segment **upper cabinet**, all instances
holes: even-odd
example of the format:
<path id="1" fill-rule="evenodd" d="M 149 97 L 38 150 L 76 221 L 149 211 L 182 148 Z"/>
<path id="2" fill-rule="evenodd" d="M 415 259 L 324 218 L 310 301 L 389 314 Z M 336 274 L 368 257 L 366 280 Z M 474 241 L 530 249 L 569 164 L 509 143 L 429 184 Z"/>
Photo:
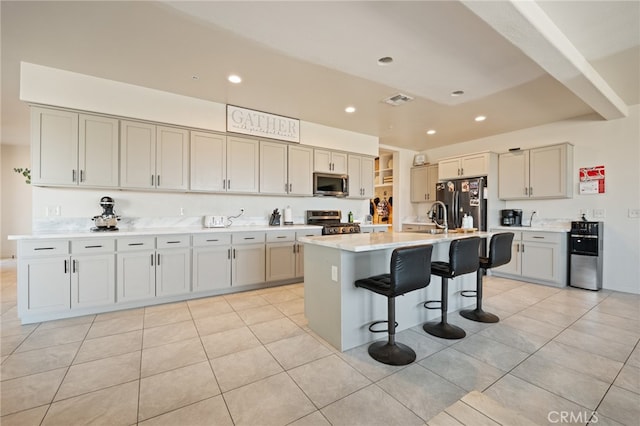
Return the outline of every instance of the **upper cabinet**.
<path id="1" fill-rule="evenodd" d="M 276 142 L 260 141 L 260 193 L 274 194 L 307 195 L 312 195 L 312 183 L 313 149 L 296 145 L 289 145 Z"/>
<path id="2" fill-rule="evenodd" d="M 189 132 L 184 129 L 162 126 L 157 126 L 147 123 L 128 121 L 121 121 L 121 130 L 120 182 L 122 187 L 129 188 L 176 190 L 188 190 L 189 174 Z"/>
<path id="3" fill-rule="evenodd" d="M 572 171 L 573 157 L 573 146 L 567 143 L 526 150 L 513 151 L 499 155 L 499 198 L 504 200 L 519 199 L 571 198 L 573 187 Z"/>
<path id="4" fill-rule="evenodd" d="M 314 149 L 314 172 L 320 172 L 337 173 L 346 174 L 348 169 L 347 164 L 347 154 L 345 153 L 319 149 Z"/>
<path id="5" fill-rule="evenodd" d="M 373 198 L 374 188 L 374 158 L 355 155 L 348 155 L 349 194 L 349 198 L 354 198 L 369 199 Z"/>
<path id="6" fill-rule="evenodd" d="M 291 195 L 302 195 L 311 196 L 313 193 L 313 184 L 312 177 L 313 167 L 314 149 L 296 145 L 288 145 L 288 193 Z"/>
<path id="7" fill-rule="evenodd" d="M 410 184 L 411 192 L 411 197 L 410 201 L 415 203 L 436 201 L 435 187 L 438 180 L 438 165 L 428 165 L 426 166 L 415 167 L 411 168 Z"/>
<path id="8" fill-rule="evenodd" d="M 45 108 L 33 107 L 31 111 L 32 165 L 32 183 L 36 185 L 61 185 L 103 187 L 118 187 L 118 120 L 111 118 Z"/>
<path id="9" fill-rule="evenodd" d="M 486 152 L 442 160 L 438 164 L 438 179 L 440 180 L 464 178 L 465 177 L 485 176 L 489 174 L 490 153 Z"/>
<path id="10" fill-rule="evenodd" d="M 230 192 L 257 193 L 259 189 L 259 141 L 255 140 L 235 137 L 227 137 L 227 182 L 226 191 Z"/>
<path id="11" fill-rule="evenodd" d="M 227 179 L 226 172 L 226 153 L 227 137 L 223 135 L 197 131 L 191 131 L 190 189 L 194 191 L 221 192 L 226 190 L 226 183 Z"/>

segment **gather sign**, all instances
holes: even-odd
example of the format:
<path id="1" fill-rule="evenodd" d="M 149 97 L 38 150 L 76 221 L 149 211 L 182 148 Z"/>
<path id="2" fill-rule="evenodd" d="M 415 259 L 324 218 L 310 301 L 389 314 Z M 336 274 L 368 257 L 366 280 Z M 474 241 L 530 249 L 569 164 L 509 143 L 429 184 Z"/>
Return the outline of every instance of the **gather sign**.
<path id="1" fill-rule="evenodd" d="M 300 131 L 299 120 L 291 118 L 229 105 L 227 105 L 227 131 L 255 136 L 265 137 L 299 143 L 300 141 Z"/>

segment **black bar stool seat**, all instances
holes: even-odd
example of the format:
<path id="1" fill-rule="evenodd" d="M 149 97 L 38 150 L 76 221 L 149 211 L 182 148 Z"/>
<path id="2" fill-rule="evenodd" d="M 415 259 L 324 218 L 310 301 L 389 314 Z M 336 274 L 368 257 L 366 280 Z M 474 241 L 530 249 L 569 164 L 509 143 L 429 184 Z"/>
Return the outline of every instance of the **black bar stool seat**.
<path id="1" fill-rule="evenodd" d="M 476 308 L 464 310 L 460 311 L 460 315 L 470 320 L 487 323 L 494 323 L 499 322 L 499 317 L 482 309 L 483 285 L 483 271 L 509 263 L 511 259 L 514 233 L 510 232 L 493 234 L 490 243 L 488 257 L 479 257 L 479 268 L 477 272 L 476 286 L 476 290 L 466 290 L 461 292 L 462 296 L 467 297 L 476 297 Z"/>
<path id="2" fill-rule="evenodd" d="M 373 322 L 368 329 L 373 332 L 382 332 L 386 330 L 373 330 L 374 326 L 381 323 L 387 323 L 388 340 L 384 342 L 373 342 L 367 350 L 371 357 L 380 362 L 391 365 L 406 365 L 412 363 L 416 358 L 415 352 L 408 346 L 395 341 L 395 330 L 397 326 L 395 319 L 395 297 L 426 287 L 430 281 L 431 258 L 433 245 L 423 245 L 418 246 L 399 248 L 394 250 L 391 257 L 389 274 L 382 274 L 357 280 L 354 285 L 387 297 L 387 320 Z"/>
<path id="3" fill-rule="evenodd" d="M 441 313 L 441 317 L 440 321 L 428 322 L 423 325 L 423 329 L 428 333 L 435 336 L 447 339 L 459 339 L 466 336 L 465 331 L 461 328 L 447 322 L 448 298 L 448 280 L 457 276 L 477 271 L 479 264 L 479 246 L 481 239 L 478 237 L 471 237 L 451 241 L 449 251 L 449 262 L 439 261 L 432 262 L 431 267 L 431 274 L 441 277 L 441 300 L 432 300 L 424 302 L 424 307 L 428 309 L 440 309 Z M 438 306 L 429 306 L 434 304 Z"/>

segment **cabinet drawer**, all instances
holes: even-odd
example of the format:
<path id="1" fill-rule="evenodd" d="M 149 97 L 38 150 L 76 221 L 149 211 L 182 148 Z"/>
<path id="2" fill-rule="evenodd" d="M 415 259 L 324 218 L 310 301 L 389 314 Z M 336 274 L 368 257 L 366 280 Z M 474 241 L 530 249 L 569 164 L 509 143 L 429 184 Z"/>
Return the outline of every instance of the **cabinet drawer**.
<path id="1" fill-rule="evenodd" d="M 265 243 L 265 232 L 242 232 L 240 233 L 236 233 L 232 235 L 233 244 L 258 243 Z"/>
<path id="2" fill-rule="evenodd" d="M 295 231 L 279 231 L 277 232 L 267 232 L 266 237 L 266 242 L 288 242 L 295 241 Z"/>
<path id="3" fill-rule="evenodd" d="M 196 247 L 204 246 L 227 245 L 231 245 L 231 234 L 225 233 L 212 233 L 210 234 L 201 234 L 193 236 L 193 246 Z"/>
<path id="4" fill-rule="evenodd" d="M 313 230 L 297 231 L 296 234 L 296 239 L 303 237 L 319 236 L 323 234 L 321 229 L 311 229 Z"/>
<path id="5" fill-rule="evenodd" d="M 559 243 L 566 237 L 566 233 L 546 232 L 522 232 L 522 240 L 525 241 L 545 242 L 552 243 Z"/>
<path id="6" fill-rule="evenodd" d="M 81 240 L 71 240 L 71 252 L 74 254 L 103 253 L 110 252 L 115 252 L 115 239 L 83 239 Z"/>
<path id="7" fill-rule="evenodd" d="M 151 250 L 155 249 L 155 237 L 134 237 L 130 238 L 121 238 L 117 240 L 117 250 L 120 252 L 128 251 L 147 250 Z"/>
<path id="8" fill-rule="evenodd" d="M 190 235 L 180 234 L 182 235 L 178 235 L 158 236 L 157 239 L 157 249 L 166 248 L 171 248 L 190 247 Z"/>
<path id="9" fill-rule="evenodd" d="M 41 240 L 39 241 L 20 241 L 18 245 L 19 247 L 19 256 L 31 257 L 38 256 L 61 255 L 69 254 L 69 244 L 68 240 Z"/>

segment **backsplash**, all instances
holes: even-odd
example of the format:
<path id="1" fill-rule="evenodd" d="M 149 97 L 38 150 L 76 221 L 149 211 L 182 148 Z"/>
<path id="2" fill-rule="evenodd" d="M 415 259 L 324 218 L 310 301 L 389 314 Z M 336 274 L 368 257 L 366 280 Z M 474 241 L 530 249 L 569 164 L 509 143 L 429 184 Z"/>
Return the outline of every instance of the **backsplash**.
<path id="1" fill-rule="evenodd" d="M 172 217 L 154 217 L 142 218 L 130 217 L 122 218 L 118 223 L 118 228 L 122 230 L 163 228 L 203 228 L 203 216 L 174 216 Z M 94 223 L 91 219 L 79 218 L 51 217 L 46 217 L 42 218 L 34 218 L 32 226 L 32 232 L 37 233 L 52 231 L 85 231 L 93 227 Z M 263 226 L 268 225 L 268 218 L 264 217 L 257 217 L 243 216 L 231 220 L 231 226 L 249 226 L 254 225 Z M 294 224 L 304 224 L 306 219 L 302 216 L 295 216 L 294 214 L 293 219 Z"/>

